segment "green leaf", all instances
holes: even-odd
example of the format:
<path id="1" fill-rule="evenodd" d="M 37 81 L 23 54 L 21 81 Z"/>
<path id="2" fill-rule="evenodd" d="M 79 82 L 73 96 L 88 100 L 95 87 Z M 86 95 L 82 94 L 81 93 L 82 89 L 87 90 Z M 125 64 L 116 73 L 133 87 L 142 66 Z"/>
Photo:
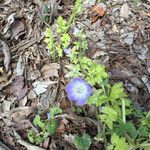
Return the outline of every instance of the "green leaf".
<path id="1" fill-rule="evenodd" d="M 40 127 L 38 128 L 44 129 L 45 127 L 45 125 L 43 121 L 42 123 L 40 116 L 38 115 L 36 115 L 33 121 L 33 123 L 34 125 Z"/>
<path id="2" fill-rule="evenodd" d="M 53 119 L 55 115 L 60 114 L 58 113 L 62 113 L 62 110 L 58 107 L 52 107 L 49 109 L 50 113 L 50 119 Z"/>
<path id="3" fill-rule="evenodd" d="M 35 144 L 37 145 L 41 144 L 44 140 L 44 137 L 41 135 L 36 135 L 35 138 Z"/>
<path id="4" fill-rule="evenodd" d="M 90 95 L 86 101 L 86 104 L 91 105 L 92 104 L 96 104 L 97 106 L 99 98 L 102 92 L 103 92 L 100 88 L 99 90 L 95 90 L 97 91 L 91 96 Z"/>
<path id="5" fill-rule="evenodd" d="M 127 133 L 132 139 L 136 139 L 136 138 L 138 135 L 138 133 L 133 123 L 125 123 L 121 121 L 119 121 L 119 123 L 114 125 L 114 128 L 113 129 L 116 134 L 120 136 L 125 136 Z"/>
<path id="6" fill-rule="evenodd" d="M 56 130 L 57 125 L 57 121 L 54 119 L 53 118 L 50 122 L 50 124 L 49 122 L 46 128 L 49 134 L 54 134 Z"/>
<path id="7" fill-rule="evenodd" d="M 46 28 L 45 33 L 45 38 L 44 42 L 47 44 L 49 50 L 52 51 L 53 51 L 54 45 L 54 41 L 53 34 L 50 28 Z"/>
<path id="8" fill-rule="evenodd" d="M 89 67 L 88 72 L 88 74 L 86 78 L 86 81 L 92 85 L 92 86 L 96 84 L 97 82 L 97 84 L 101 84 L 101 83 L 104 79 L 108 78 L 108 75 L 105 71 L 105 67 L 103 65 L 99 64 L 92 63 L 91 67 Z"/>
<path id="9" fill-rule="evenodd" d="M 138 130 L 139 132 L 140 137 L 148 137 L 150 133 L 150 129 L 146 126 L 140 126 Z"/>
<path id="10" fill-rule="evenodd" d="M 71 78 L 72 77 L 73 78 L 81 76 L 83 76 L 82 72 L 81 74 L 80 71 L 80 65 L 76 64 L 78 65 L 73 65 L 72 64 L 64 66 L 69 69 L 69 72 L 64 76 L 67 78 Z"/>
<path id="11" fill-rule="evenodd" d="M 67 28 L 68 29 L 66 20 L 64 20 L 60 15 L 57 19 L 56 24 L 56 32 L 59 33 L 63 33 L 67 32 Z"/>
<path id="12" fill-rule="evenodd" d="M 64 50 L 60 47 L 62 46 L 58 44 L 56 47 L 56 51 L 57 51 L 59 57 L 62 57 L 63 51 Z"/>
<path id="13" fill-rule="evenodd" d="M 31 130 L 29 130 L 27 134 L 28 138 L 31 143 L 34 143 L 34 135 L 35 137 L 34 132 L 32 128 Z"/>
<path id="14" fill-rule="evenodd" d="M 101 120 L 102 121 L 103 121 L 111 130 L 113 126 L 113 122 L 116 121 L 117 121 L 118 117 L 118 114 L 117 113 L 113 108 L 105 106 L 105 107 L 102 108 L 102 113 L 104 114 L 99 115 L 99 117 Z"/>
<path id="15" fill-rule="evenodd" d="M 98 106 L 100 106 L 106 102 L 107 102 L 109 101 L 109 97 L 104 94 L 103 94 L 101 95 L 100 96 L 98 100 L 97 105 Z"/>
<path id="16" fill-rule="evenodd" d="M 77 135 L 75 136 L 73 142 L 78 150 L 88 150 L 91 144 L 91 137 L 87 134 L 83 134 L 83 136 L 82 137 Z"/>
<path id="17" fill-rule="evenodd" d="M 128 150 L 129 148 L 129 146 L 127 142 L 126 143 L 126 138 L 122 137 L 120 137 L 116 134 L 114 133 L 111 137 L 111 143 L 113 146 L 113 150 Z M 112 146 L 111 147 L 112 149 Z"/>
<path id="18" fill-rule="evenodd" d="M 121 83 L 117 83 L 115 84 L 111 87 L 110 98 L 112 101 L 117 100 L 117 99 L 127 97 L 127 96 L 124 92 L 124 90 Z"/>
<path id="19" fill-rule="evenodd" d="M 66 46 L 67 48 L 70 43 L 70 37 L 68 33 L 65 33 L 65 35 L 64 33 L 60 39 L 61 45 L 62 45 L 62 49 L 66 48 Z"/>

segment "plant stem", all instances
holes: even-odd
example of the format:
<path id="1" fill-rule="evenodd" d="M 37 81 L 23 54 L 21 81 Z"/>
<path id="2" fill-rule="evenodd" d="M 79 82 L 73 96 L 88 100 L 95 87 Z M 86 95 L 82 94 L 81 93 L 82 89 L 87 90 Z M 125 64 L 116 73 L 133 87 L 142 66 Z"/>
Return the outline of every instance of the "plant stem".
<path id="1" fill-rule="evenodd" d="M 145 144 L 140 144 L 138 148 L 147 148 L 145 147 L 149 148 L 150 147 L 150 143 L 143 143 Z"/>
<path id="2" fill-rule="evenodd" d="M 99 118 L 99 114 L 97 106 L 95 105 L 96 118 L 98 122 L 98 126 L 97 131 L 98 129 L 98 135 L 100 133 L 100 129 Z"/>
<path id="3" fill-rule="evenodd" d="M 150 116 L 150 110 L 146 116 L 146 118 L 149 118 Z"/>
<path id="4" fill-rule="evenodd" d="M 126 117 L 125 104 L 125 99 L 124 98 L 120 99 L 122 100 L 122 118 L 124 123 L 126 123 Z"/>

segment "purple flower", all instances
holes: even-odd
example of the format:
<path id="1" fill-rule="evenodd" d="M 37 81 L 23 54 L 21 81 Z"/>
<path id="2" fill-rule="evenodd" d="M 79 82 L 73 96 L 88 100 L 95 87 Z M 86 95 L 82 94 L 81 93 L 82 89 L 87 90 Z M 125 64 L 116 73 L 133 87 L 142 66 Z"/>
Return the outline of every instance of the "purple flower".
<path id="1" fill-rule="evenodd" d="M 74 78 L 72 81 L 67 84 L 65 90 L 68 96 L 69 100 L 74 101 L 75 101 L 77 105 L 81 105 L 82 106 L 85 102 L 87 98 L 91 95 L 91 88 L 89 84 L 82 79 L 80 78 Z"/>
<path id="2" fill-rule="evenodd" d="M 47 118 L 49 121 L 51 117 L 50 116 L 50 112 L 48 112 L 47 114 Z"/>
<path id="3" fill-rule="evenodd" d="M 73 35 L 77 36 L 79 32 L 79 29 L 76 27 L 74 27 L 73 30 Z"/>
<path id="4" fill-rule="evenodd" d="M 71 52 L 71 48 L 66 48 L 63 50 L 65 54 L 69 55 Z"/>

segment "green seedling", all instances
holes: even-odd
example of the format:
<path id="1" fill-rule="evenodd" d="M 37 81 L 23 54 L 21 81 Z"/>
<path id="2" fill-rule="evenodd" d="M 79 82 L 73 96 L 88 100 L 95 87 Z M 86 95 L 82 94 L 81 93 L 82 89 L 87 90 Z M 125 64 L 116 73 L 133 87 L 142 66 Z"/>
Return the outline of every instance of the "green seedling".
<path id="1" fill-rule="evenodd" d="M 49 114 L 48 117 L 49 115 L 48 119 L 44 120 L 43 121 L 39 115 L 36 115 L 33 120 L 33 122 L 34 126 L 38 129 L 38 133 L 37 133 L 32 129 L 31 128 L 28 132 L 28 138 L 31 143 L 35 143 L 37 145 L 41 144 L 47 137 L 54 134 L 56 130 L 57 126 L 57 120 L 53 117 L 56 115 L 62 112 L 63 111 L 59 108 L 57 107 L 54 107 L 50 108 L 50 110 L 48 114 Z"/>

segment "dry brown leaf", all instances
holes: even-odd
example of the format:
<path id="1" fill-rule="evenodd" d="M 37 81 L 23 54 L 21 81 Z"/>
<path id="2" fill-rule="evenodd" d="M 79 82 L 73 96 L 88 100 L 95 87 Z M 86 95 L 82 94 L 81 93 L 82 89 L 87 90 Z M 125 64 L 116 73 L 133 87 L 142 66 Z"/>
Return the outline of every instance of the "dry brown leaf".
<path id="1" fill-rule="evenodd" d="M 58 69 L 60 69 L 60 65 L 57 63 L 50 63 L 52 64 L 45 65 L 42 67 L 41 72 L 45 78 L 54 77 L 52 76 L 56 77 L 59 77 L 58 73 Z"/>
<path id="2" fill-rule="evenodd" d="M 24 77 L 22 76 L 16 76 L 12 85 L 10 89 L 10 92 L 19 100 L 21 100 L 26 94 L 28 90 L 27 84 L 26 86 L 24 83 Z"/>
<path id="3" fill-rule="evenodd" d="M 19 37 L 19 36 L 23 34 L 24 34 L 25 28 L 24 24 L 22 24 L 24 23 L 18 20 L 17 20 L 15 21 L 11 24 L 12 35 L 17 41 Z"/>
<path id="4" fill-rule="evenodd" d="M 62 120 L 57 128 L 56 132 L 59 133 L 64 133 L 65 131 L 65 126 L 63 121 Z"/>
<path id="5" fill-rule="evenodd" d="M 42 146 L 43 147 L 46 149 L 48 148 L 49 144 L 49 138 L 47 138 L 43 141 Z"/>
<path id="6" fill-rule="evenodd" d="M 6 117 L 14 121 L 15 122 L 21 122 L 21 120 L 25 120 L 28 115 L 34 112 L 34 109 L 31 107 L 26 106 L 24 107 L 18 107 L 11 110 L 7 112 L 2 113 L 1 115 L 2 117 Z"/>
<path id="7" fill-rule="evenodd" d="M 128 18 L 130 13 L 131 13 L 130 9 L 127 3 L 124 3 L 121 8 L 120 12 L 120 16 L 124 18 Z"/>
<path id="8" fill-rule="evenodd" d="M 2 48 L 4 55 L 4 65 L 7 73 L 7 71 L 8 71 L 11 59 L 11 56 L 10 51 L 8 46 L 4 41 L 0 40 L 1 45 L 2 43 L 3 48 Z"/>
<path id="9" fill-rule="evenodd" d="M 91 6 L 89 9 L 89 16 L 92 23 L 96 22 L 99 17 L 103 17 L 106 12 L 106 10 L 104 9 L 105 8 L 99 5 L 93 5 L 95 6 Z"/>

